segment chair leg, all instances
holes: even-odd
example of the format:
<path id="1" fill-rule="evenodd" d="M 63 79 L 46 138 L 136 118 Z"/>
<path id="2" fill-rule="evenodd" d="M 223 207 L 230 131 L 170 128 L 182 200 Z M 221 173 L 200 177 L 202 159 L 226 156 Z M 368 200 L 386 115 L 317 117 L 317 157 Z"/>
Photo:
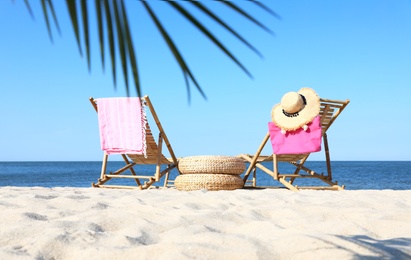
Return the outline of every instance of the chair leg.
<path id="1" fill-rule="evenodd" d="M 167 187 L 168 186 L 169 172 L 169 171 L 165 174 L 164 185 L 162 186 Z M 168 166 L 170 166 L 169 164 Z"/>
<path id="2" fill-rule="evenodd" d="M 105 174 L 106 174 L 106 170 L 108 158 L 108 153 L 107 155 L 104 151 L 102 166 L 101 172 L 100 179 L 103 179 Z"/>
<path id="3" fill-rule="evenodd" d="M 305 158 L 301 159 L 298 163 L 294 162 L 289 162 L 292 164 L 296 167 L 296 169 L 294 173 L 296 175 L 298 175 L 307 159 L 308 159 L 309 155 L 308 154 Z M 290 183 L 292 184 L 294 182 L 295 178 L 290 178 Z"/>
<path id="4" fill-rule="evenodd" d="M 255 187 L 257 186 L 256 171 L 257 170 L 256 167 L 254 167 L 253 174 L 252 186 Z"/>
<path id="5" fill-rule="evenodd" d="M 157 163 L 156 167 L 155 180 L 156 182 L 160 180 L 161 161 L 162 149 L 162 144 L 163 140 L 161 132 L 159 135 L 158 146 Z"/>
<path id="6" fill-rule="evenodd" d="M 324 143 L 324 147 L 326 159 L 327 169 L 327 178 L 330 182 L 332 179 L 331 163 L 330 158 L 329 149 L 327 135 L 325 132 L 323 136 Z"/>
<path id="7" fill-rule="evenodd" d="M 262 151 L 270 136 L 269 133 L 267 133 L 263 140 L 254 156 L 251 158 L 251 157 L 247 155 L 243 155 L 242 157 L 247 160 L 248 159 L 252 159 L 250 160 L 252 161 L 248 160 L 250 163 L 250 165 L 245 174 L 243 178 L 244 183 L 246 183 L 247 179 L 248 179 L 249 175 L 255 166 L 256 162 L 257 162 L 258 158 Z M 244 157 L 247 156 L 248 158 Z"/>
<path id="8" fill-rule="evenodd" d="M 168 165 L 168 167 L 159 173 L 159 177 L 160 179 L 165 175 L 170 172 L 170 171 L 176 167 L 176 165 Z M 146 189 L 150 187 L 152 184 L 156 182 L 155 178 L 151 177 L 149 181 L 144 183 L 144 185 L 142 185 L 142 189 Z"/>
<path id="9" fill-rule="evenodd" d="M 278 174 L 278 164 L 277 155 L 275 154 L 273 154 L 273 166 L 274 174 L 273 178 L 276 180 L 280 179 L 278 177 L 279 172 Z"/>
<path id="10" fill-rule="evenodd" d="M 122 154 L 122 157 L 126 164 L 127 165 L 131 165 L 131 164 L 126 155 Z M 133 168 L 134 167 L 130 167 L 129 169 L 132 174 L 132 175 L 136 176 L 136 174 Z M 140 186 L 141 186 L 141 181 L 140 183 L 139 179 L 136 178 L 135 180 L 137 185 Z"/>
<path id="11" fill-rule="evenodd" d="M 103 184 L 107 181 L 110 180 L 105 176 L 106 172 L 107 165 L 108 159 L 108 154 L 107 154 L 104 152 L 102 163 L 101 173 L 97 183 L 92 182 L 92 187 L 98 187 Z"/>

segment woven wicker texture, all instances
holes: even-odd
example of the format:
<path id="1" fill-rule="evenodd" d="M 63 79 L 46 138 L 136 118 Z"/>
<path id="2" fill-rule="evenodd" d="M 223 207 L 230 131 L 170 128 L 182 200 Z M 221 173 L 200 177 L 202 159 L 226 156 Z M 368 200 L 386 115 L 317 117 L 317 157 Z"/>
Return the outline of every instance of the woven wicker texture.
<path id="1" fill-rule="evenodd" d="M 179 162 L 178 166 L 179 170 L 182 174 L 210 174 L 214 173 L 221 174 L 236 174 L 238 175 L 243 173 L 246 167 L 243 159 L 237 157 L 227 156 L 215 156 L 208 155 L 204 156 L 193 156 L 182 158 Z"/>
<path id="2" fill-rule="evenodd" d="M 174 184 L 177 189 L 183 191 L 188 191 L 205 189 L 214 191 L 219 190 L 233 190 L 241 188 L 245 185 L 241 177 L 237 175 L 223 174 L 185 174 L 183 175 L 179 175 L 175 180 Z"/>

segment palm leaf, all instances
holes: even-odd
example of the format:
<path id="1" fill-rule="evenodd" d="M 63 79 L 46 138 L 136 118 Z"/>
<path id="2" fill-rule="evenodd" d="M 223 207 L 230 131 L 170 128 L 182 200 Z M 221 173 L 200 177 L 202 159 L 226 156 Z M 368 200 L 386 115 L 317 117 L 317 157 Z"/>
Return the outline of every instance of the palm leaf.
<path id="1" fill-rule="evenodd" d="M 191 72 L 188 66 L 184 60 L 181 54 L 162 24 L 161 23 L 155 14 L 146 1 L 142 1 L 142 2 L 161 34 L 163 38 L 166 42 L 170 50 L 173 54 L 175 58 L 183 72 L 186 82 L 187 89 L 188 91 L 188 97 L 190 102 L 190 92 L 189 83 L 187 77 L 189 77 L 194 83 L 196 87 L 203 97 L 206 98 L 206 96 L 197 82 L 194 76 Z"/>
<path id="2" fill-rule="evenodd" d="M 115 87 L 116 85 L 116 58 L 115 49 L 114 36 L 112 18 L 109 0 L 104 0 L 105 14 L 106 23 L 107 27 L 107 34 L 109 45 L 111 62 L 112 72 L 114 84 Z"/>
<path id="3" fill-rule="evenodd" d="M 26 7 L 28 10 L 31 17 L 34 18 L 34 15 L 32 11 L 31 6 L 28 0 L 24 0 Z"/>
<path id="4" fill-rule="evenodd" d="M 51 0 L 47 0 L 48 5 L 50 10 L 53 17 L 54 22 L 56 26 L 58 32 L 60 35 L 60 30 L 56 14 L 54 8 L 53 4 Z"/>
<path id="5" fill-rule="evenodd" d="M 232 9 L 245 17 L 263 29 L 271 34 L 273 34 L 273 33 L 270 29 L 260 22 L 253 17 L 249 14 L 230 1 L 218 0 L 214 0 L 226 5 Z"/>
<path id="6" fill-rule="evenodd" d="M 68 9 L 70 16 L 72 24 L 73 29 L 75 33 L 76 38 L 80 54 L 82 57 L 82 51 L 80 39 L 79 26 L 77 18 L 77 10 L 76 1 L 70 0 L 66 0 L 67 9 Z"/>
<path id="7" fill-rule="evenodd" d="M 269 13 L 274 16 L 278 19 L 282 19 L 280 18 L 282 17 L 275 12 L 259 1 L 254 0 L 250 0 L 248 1 L 252 2 L 260 7 Z"/>
<path id="8" fill-rule="evenodd" d="M 186 18 L 192 23 L 204 34 L 216 45 L 229 57 L 249 76 L 252 77 L 251 73 L 246 69 L 244 65 L 240 62 L 238 60 L 217 38 L 206 28 L 193 16 L 185 9 L 175 1 L 167 1 L 167 4 L 168 3 L 172 6 Z"/>
<path id="9" fill-rule="evenodd" d="M 105 57 L 106 39 L 108 46 L 114 85 L 116 87 L 117 78 L 116 59 L 116 54 L 118 51 L 127 92 L 129 95 L 129 81 L 128 69 L 131 68 L 133 78 L 133 82 L 138 94 L 141 95 L 141 88 L 138 70 L 136 53 L 132 39 L 130 25 L 128 21 L 124 0 L 95 0 L 96 21 L 98 28 L 98 36 L 102 66 L 104 71 L 106 59 Z M 88 0 L 66 0 L 66 6 L 69 13 L 72 26 L 76 39 L 81 57 L 83 55 L 82 46 L 84 43 L 89 71 L 91 67 L 91 54 L 89 24 L 89 14 L 87 6 Z M 206 98 L 204 93 L 178 48 L 147 0 L 140 0 L 144 8 L 160 33 L 170 51 L 174 57 L 183 73 L 186 85 L 189 101 L 190 99 L 190 81 L 192 81 L 197 89 L 204 98 Z M 167 3 L 202 33 L 230 59 L 240 67 L 248 76 L 252 77 L 251 74 L 230 50 L 191 13 L 181 5 L 178 1 L 168 0 L 163 0 Z M 243 37 L 212 11 L 198 1 L 192 0 L 185 0 L 193 5 L 199 10 L 229 32 L 259 56 L 262 57 L 261 53 Z M 53 0 L 40 0 L 49 35 L 52 41 L 52 35 L 50 23 L 50 16 L 52 16 L 55 24 L 60 34 L 58 22 L 53 5 Z M 225 5 L 231 9 L 267 32 L 272 33 L 270 29 L 247 12 L 242 9 L 232 2 L 223 0 L 214 0 Z M 274 16 L 280 18 L 276 13 L 260 2 L 255 0 L 248 0 Z M 29 13 L 34 17 L 28 0 L 24 0 Z M 80 20 L 77 13 L 78 9 L 77 3 L 79 3 L 81 14 Z M 80 30 L 83 30 L 83 43 L 80 36 Z"/>
<path id="10" fill-rule="evenodd" d="M 105 52 L 104 35 L 103 22 L 103 18 L 102 14 L 104 9 L 104 2 L 101 0 L 96 0 L 95 3 L 97 19 L 98 31 L 99 39 L 100 53 L 103 71 L 105 67 Z"/>
<path id="11" fill-rule="evenodd" d="M 46 3 L 47 0 L 43 0 L 41 1 L 42 9 L 43 11 L 46 24 L 49 36 L 51 40 L 52 42 L 53 40 L 52 34 L 50 26 L 48 13 Z"/>
<path id="12" fill-rule="evenodd" d="M 114 1 L 113 2 L 113 6 L 115 21 L 117 36 L 117 42 L 120 55 L 123 72 L 123 74 L 126 86 L 127 94 L 129 93 L 128 76 L 127 63 L 128 65 L 128 58 L 126 54 L 126 50 L 127 48 L 126 43 L 124 40 L 124 30 L 122 14 L 119 12 L 118 3 L 120 2 Z"/>
<path id="13" fill-rule="evenodd" d="M 90 63 L 90 49 L 89 32 L 88 15 L 87 4 L 87 0 L 81 0 L 81 9 L 83 26 L 84 42 L 85 42 L 86 54 L 89 71 L 90 71 L 91 66 Z"/>
<path id="14" fill-rule="evenodd" d="M 210 10 L 198 1 L 191 1 L 189 2 L 198 8 L 214 20 L 226 29 L 236 37 L 247 46 L 257 54 L 258 56 L 262 57 L 262 54 L 253 46 L 245 39 L 238 33 L 235 31 L 228 25 Z"/>
<path id="15" fill-rule="evenodd" d="M 124 26 L 125 30 L 124 31 L 126 39 L 129 58 L 130 64 L 132 70 L 134 82 L 135 87 L 136 85 L 137 95 L 141 97 L 141 89 L 138 70 L 137 65 L 137 60 L 134 48 L 134 44 L 133 44 L 131 35 L 127 16 L 125 7 L 124 6 L 123 2 L 121 2 L 121 9 L 123 14 L 124 22 Z"/>

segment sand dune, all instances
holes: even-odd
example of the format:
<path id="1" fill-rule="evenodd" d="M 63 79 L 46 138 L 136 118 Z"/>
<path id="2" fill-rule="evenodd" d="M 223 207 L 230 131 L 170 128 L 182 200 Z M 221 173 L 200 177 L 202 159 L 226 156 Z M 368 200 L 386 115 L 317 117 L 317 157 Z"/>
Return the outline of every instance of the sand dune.
<path id="1" fill-rule="evenodd" d="M 0 191 L 0 259 L 218 259 L 350 259 L 358 257 L 375 257 L 389 259 L 411 259 L 411 191 L 374 190 L 350 191 L 308 191 L 294 192 L 281 189 L 219 191 L 199 191 L 185 192 L 172 189 L 161 189 L 141 191 L 97 189 L 93 188 L 34 188 L 2 187 Z"/>

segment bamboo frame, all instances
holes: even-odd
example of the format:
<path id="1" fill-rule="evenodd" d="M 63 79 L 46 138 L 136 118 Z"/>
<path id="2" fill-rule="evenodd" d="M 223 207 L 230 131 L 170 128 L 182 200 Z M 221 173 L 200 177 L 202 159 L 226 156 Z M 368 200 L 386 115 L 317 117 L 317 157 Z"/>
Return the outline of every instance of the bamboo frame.
<path id="1" fill-rule="evenodd" d="M 267 143 L 270 137 L 269 133 L 267 133 L 254 155 L 244 154 L 239 155 L 245 160 L 250 163 L 243 178 L 244 184 L 248 183 L 248 179 L 251 172 L 253 171 L 253 176 L 252 187 L 257 187 L 256 182 L 256 177 L 255 173 L 257 168 L 270 175 L 273 179 L 278 181 L 287 188 L 291 190 L 296 191 L 303 189 L 319 189 L 342 190 L 346 187 L 342 186 L 339 186 L 337 181 L 332 181 L 332 170 L 327 133 L 326 132 L 339 115 L 343 111 L 350 101 L 348 100 L 343 101 L 326 99 L 320 99 L 320 112 L 322 132 L 322 136 L 327 170 L 326 174 L 320 174 L 304 166 L 310 154 L 277 155 L 273 154 L 269 156 L 261 156 L 261 152 Z M 324 186 L 298 186 L 293 184 L 297 178 L 314 178 L 324 182 Z M 295 166 L 295 172 L 283 174 L 278 171 L 278 163 L 283 162 L 289 163 Z M 272 170 L 261 164 L 266 161 L 273 161 L 273 168 Z"/>
<path id="2" fill-rule="evenodd" d="M 101 172 L 100 177 L 96 183 L 92 183 L 92 187 L 107 188 L 111 188 L 148 189 L 153 183 L 160 181 L 161 177 L 165 177 L 164 182 L 164 187 L 166 187 L 174 182 L 168 179 L 170 171 L 175 168 L 177 169 L 178 161 L 170 144 L 166 134 L 162 126 L 155 110 L 148 96 L 140 98 L 143 105 L 147 106 L 159 132 L 158 142 L 156 143 L 154 139 L 148 121 L 146 127 L 146 135 L 147 157 L 144 157 L 144 155 L 126 154 L 121 155 L 125 164 L 126 165 L 113 172 L 107 173 L 107 166 L 109 157 L 105 152 L 103 156 Z M 135 167 L 142 164 L 150 164 L 155 165 L 155 171 L 152 176 L 141 175 L 137 175 Z M 135 186 L 117 185 L 108 185 L 105 183 L 115 178 L 130 179 L 135 180 Z M 171 158 L 167 158 L 162 154 L 163 143 L 166 146 Z M 93 97 L 90 97 L 90 101 L 96 112 L 98 112 L 96 101 Z M 166 165 L 165 169 L 161 171 L 161 165 Z M 129 172 L 129 175 L 124 173 Z"/>

